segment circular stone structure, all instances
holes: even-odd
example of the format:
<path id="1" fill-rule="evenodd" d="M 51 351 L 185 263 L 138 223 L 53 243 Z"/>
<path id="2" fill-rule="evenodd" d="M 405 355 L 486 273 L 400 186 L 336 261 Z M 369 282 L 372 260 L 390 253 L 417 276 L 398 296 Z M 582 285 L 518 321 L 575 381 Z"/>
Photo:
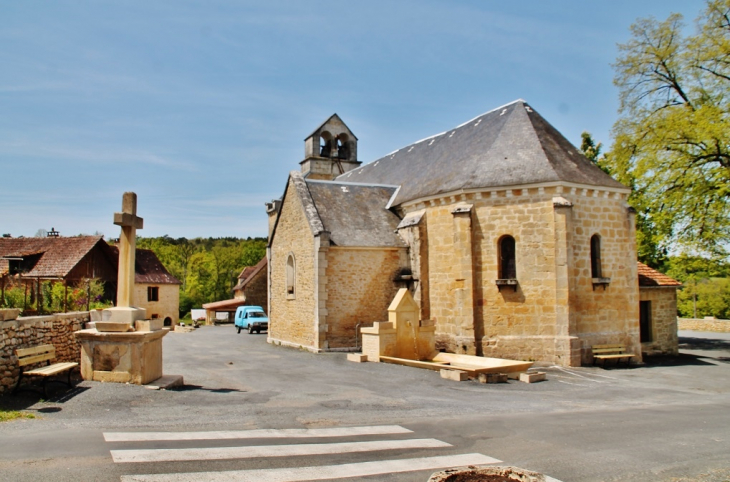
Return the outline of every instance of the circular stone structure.
<path id="1" fill-rule="evenodd" d="M 515 467 L 506 466 L 496 467 L 470 467 L 454 469 L 450 469 L 434 473 L 428 480 L 428 482 L 545 482 L 545 475 Z"/>

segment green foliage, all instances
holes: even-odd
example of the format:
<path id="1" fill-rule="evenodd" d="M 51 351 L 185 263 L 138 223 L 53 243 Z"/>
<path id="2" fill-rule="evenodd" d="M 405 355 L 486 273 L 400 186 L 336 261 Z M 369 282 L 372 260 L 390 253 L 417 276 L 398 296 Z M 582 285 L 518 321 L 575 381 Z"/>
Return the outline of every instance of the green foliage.
<path id="1" fill-rule="evenodd" d="M 87 298 L 90 309 L 103 308 L 111 305 L 111 301 L 104 299 L 104 285 L 99 279 L 84 279 L 73 285 L 67 287 L 61 282 L 44 281 L 40 283 L 42 306 L 38 306 L 38 301 L 34 296 L 35 282 L 33 288 L 29 287 L 26 308 L 42 313 L 57 313 L 67 311 L 82 311 L 87 309 Z M 5 293 L 5 302 L 2 307 L 23 309 L 25 300 L 25 289 L 23 285 L 6 288 Z M 64 307 L 64 296 L 67 301 Z"/>
<path id="2" fill-rule="evenodd" d="M 34 414 L 19 411 L 7 410 L 0 409 L 0 422 L 4 422 L 22 418 L 28 419 L 32 419 L 36 418 Z"/>
<path id="3" fill-rule="evenodd" d="M 4 308 L 18 308 L 22 309 L 25 295 L 23 287 L 19 286 L 13 286 L 5 289 L 4 296 L 4 302 L 1 307 Z"/>
<path id="4" fill-rule="evenodd" d="M 204 303 L 226 299 L 232 296 L 232 289 L 238 281 L 237 277 L 245 266 L 254 266 L 266 255 L 266 238 L 241 239 L 232 237 L 220 238 L 200 238 L 190 239 L 182 238 L 174 239 L 168 236 L 154 238 L 138 238 L 137 247 L 153 250 L 170 273 L 182 282 L 179 309 L 182 317 L 193 308 L 199 307 Z"/>
<path id="5" fill-rule="evenodd" d="M 631 40 L 619 46 L 620 54 L 614 66 L 616 74 L 614 81 L 620 91 L 620 117 L 612 129 L 615 141 L 607 161 L 615 176 L 634 190 L 629 202 L 637 209 L 640 259 L 655 267 L 674 243 L 693 252 L 717 255 L 726 253 L 730 233 L 730 101 L 730 0 L 712 0 L 698 20 L 696 34 L 683 37 L 683 17 L 677 13 L 662 21 L 640 18 L 631 28 Z"/>
<path id="6" fill-rule="evenodd" d="M 696 317 L 712 316 L 723 319 L 730 319 L 730 264 L 716 259 L 709 259 L 696 256 L 681 255 L 669 258 L 667 265 L 667 274 L 683 283 L 683 287 L 678 293 L 678 310 L 680 317 Z"/>

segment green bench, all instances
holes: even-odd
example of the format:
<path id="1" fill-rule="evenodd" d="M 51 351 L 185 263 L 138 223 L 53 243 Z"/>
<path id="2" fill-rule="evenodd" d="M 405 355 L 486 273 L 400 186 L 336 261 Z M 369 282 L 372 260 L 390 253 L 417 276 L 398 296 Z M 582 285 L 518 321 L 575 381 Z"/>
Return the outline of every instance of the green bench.
<path id="1" fill-rule="evenodd" d="M 79 365 L 77 362 L 67 362 L 51 363 L 55 358 L 55 347 L 50 344 L 28 348 L 15 349 L 15 353 L 18 359 L 18 364 L 21 370 L 16 384 L 13 393 L 17 392 L 20 386 L 23 377 L 42 377 L 42 382 L 43 396 L 47 398 L 46 383 L 49 378 L 68 371 L 67 385 L 72 389 L 71 378 L 71 370 Z M 37 368 L 31 370 L 25 371 L 24 367 L 46 361 L 48 365 Z"/>

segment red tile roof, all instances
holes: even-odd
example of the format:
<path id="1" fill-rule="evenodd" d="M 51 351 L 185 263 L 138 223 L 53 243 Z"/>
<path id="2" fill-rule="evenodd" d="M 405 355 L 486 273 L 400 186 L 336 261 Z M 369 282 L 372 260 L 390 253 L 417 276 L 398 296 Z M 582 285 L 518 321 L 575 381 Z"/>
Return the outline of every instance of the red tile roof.
<path id="1" fill-rule="evenodd" d="M 642 286 L 676 286 L 674 287 L 682 286 L 682 283 L 640 262 L 637 262 L 638 266 L 638 271 L 639 285 Z"/>
<path id="2" fill-rule="evenodd" d="M 0 238 L 0 276 L 9 271 L 9 261 L 5 257 L 22 257 L 37 254 L 41 255 L 34 267 L 28 272 L 23 274 L 24 277 L 57 278 L 63 278 L 99 243 L 106 245 L 101 236 L 81 236 L 77 237 L 18 238 Z"/>

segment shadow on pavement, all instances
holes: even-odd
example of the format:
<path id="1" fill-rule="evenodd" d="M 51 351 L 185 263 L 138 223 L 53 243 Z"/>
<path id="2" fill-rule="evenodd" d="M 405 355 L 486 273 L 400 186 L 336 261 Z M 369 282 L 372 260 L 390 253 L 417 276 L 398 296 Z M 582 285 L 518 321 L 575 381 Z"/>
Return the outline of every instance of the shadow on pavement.
<path id="1" fill-rule="evenodd" d="M 643 360 L 646 368 L 659 367 L 697 366 L 714 366 L 714 364 L 703 360 L 704 357 L 683 353 L 676 355 L 663 355 L 645 356 Z"/>
<path id="2" fill-rule="evenodd" d="M 169 391 L 198 391 L 196 390 L 207 391 L 213 393 L 228 393 L 237 392 L 241 393 L 246 391 L 243 390 L 234 389 L 228 388 L 215 388 L 217 389 L 208 388 L 196 385 L 186 385 L 170 388 Z"/>
<path id="3" fill-rule="evenodd" d="M 689 350 L 722 350 L 730 352 L 730 341 L 726 340 L 706 338 L 686 337 L 679 337 L 678 341 L 680 349 Z"/>

